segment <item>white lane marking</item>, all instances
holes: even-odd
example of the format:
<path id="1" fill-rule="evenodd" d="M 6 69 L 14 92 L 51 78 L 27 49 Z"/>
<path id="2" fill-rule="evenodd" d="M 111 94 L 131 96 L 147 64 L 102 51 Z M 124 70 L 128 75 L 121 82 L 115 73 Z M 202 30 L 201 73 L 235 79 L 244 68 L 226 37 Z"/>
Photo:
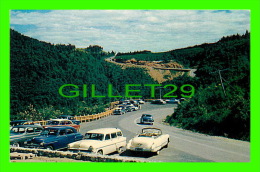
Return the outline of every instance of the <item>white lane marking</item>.
<path id="1" fill-rule="evenodd" d="M 249 158 L 250 158 L 250 156 L 238 153 L 231 151 L 226 150 L 221 148 L 216 148 L 218 147 L 211 146 L 204 144 L 189 140 L 181 138 L 176 136 L 171 136 L 177 138 L 181 140 L 183 140 L 187 142 L 195 143 L 195 144 L 210 148 L 224 152 L 230 153 L 242 156 Z"/>
<path id="2" fill-rule="evenodd" d="M 138 119 L 140 123 L 140 117 L 139 117 L 134 120 L 134 124 L 141 128 L 142 128 L 140 125 L 139 126 L 137 121 Z"/>

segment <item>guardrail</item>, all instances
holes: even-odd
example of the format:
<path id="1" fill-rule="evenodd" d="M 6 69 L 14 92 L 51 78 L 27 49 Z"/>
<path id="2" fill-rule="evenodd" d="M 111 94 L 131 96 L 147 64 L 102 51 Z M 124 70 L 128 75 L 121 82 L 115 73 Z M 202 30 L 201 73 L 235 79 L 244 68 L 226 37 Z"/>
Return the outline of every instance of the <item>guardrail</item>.
<path id="1" fill-rule="evenodd" d="M 117 103 L 118 105 L 118 101 L 114 102 L 112 102 L 110 103 L 110 107 L 104 112 L 103 112 L 96 114 L 88 115 L 90 114 L 79 116 L 75 116 L 75 119 L 80 121 L 81 122 L 88 122 L 93 120 L 97 120 L 102 118 L 105 117 L 112 115 L 114 110 L 116 106 Z M 47 123 L 47 121 L 43 120 L 41 121 L 34 121 L 34 123 L 38 123 L 42 125 L 46 125 Z"/>
<path id="2" fill-rule="evenodd" d="M 113 110 L 115 109 L 110 109 L 110 110 L 100 113 L 92 115 L 76 116 L 75 115 L 75 119 L 80 121 L 81 122 L 88 122 L 94 120 L 101 119 L 101 118 L 109 116 L 113 114 Z"/>

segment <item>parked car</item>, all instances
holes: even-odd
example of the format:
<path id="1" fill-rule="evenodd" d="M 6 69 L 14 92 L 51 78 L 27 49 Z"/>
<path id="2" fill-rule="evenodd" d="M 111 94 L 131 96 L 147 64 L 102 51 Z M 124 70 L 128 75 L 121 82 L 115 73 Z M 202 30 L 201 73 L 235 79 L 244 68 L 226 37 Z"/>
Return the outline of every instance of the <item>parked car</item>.
<path id="1" fill-rule="evenodd" d="M 131 108 L 133 112 L 134 111 L 137 111 L 138 109 L 139 108 L 133 105 L 128 105 L 127 107 Z"/>
<path id="2" fill-rule="evenodd" d="M 130 103 L 130 100 L 124 100 L 122 104 L 125 104 Z"/>
<path id="3" fill-rule="evenodd" d="M 46 128 L 56 126 L 69 126 L 74 127 L 79 133 L 80 129 L 80 125 L 76 124 L 74 124 L 71 120 L 63 119 L 50 119 L 52 120 L 48 120 L 46 125 L 43 126 L 43 128 Z"/>
<path id="4" fill-rule="evenodd" d="M 122 105 L 118 105 L 118 108 L 126 110 L 126 105 L 120 104 Z"/>
<path id="5" fill-rule="evenodd" d="M 125 150 L 126 144 L 126 137 L 124 137 L 121 130 L 117 128 L 99 128 L 101 129 L 96 129 L 88 131 L 85 135 L 84 139 L 80 141 L 74 142 L 68 145 L 68 149 L 71 151 L 76 152 L 80 151 L 81 152 L 86 152 L 100 154 L 109 154 L 115 152 L 121 153 Z"/>
<path id="6" fill-rule="evenodd" d="M 180 100 L 175 98 L 171 98 L 173 99 L 168 99 L 167 98 L 166 103 L 173 104 L 179 104 L 180 102 Z"/>
<path id="7" fill-rule="evenodd" d="M 135 100 L 130 100 L 130 103 L 132 104 L 136 104 L 139 103 Z"/>
<path id="8" fill-rule="evenodd" d="M 15 120 L 10 122 L 10 126 L 24 125 L 32 125 L 35 123 L 33 121 L 29 120 Z"/>
<path id="9" fill-rule="evenodd" d="M 59 119 L 66 119 L 70 120 L 75 124 L 79 125 L 80 123 L 80 121 L 79 120 L 75 120 L 77 119 L 73 116 L 67 115 L 62 115 L 57 118 Z"/>
<path id="10" fill-rule="evenodd" d="M 131 106 L 126 106 L 126 110 L 127 112 L 131 112 L 134 111 L 133 107 Z"/>
<path id="11" fill-rule="evenodd" d="M 18 125 L 13 127 L 12 127 L 10 131 L 10 145 L 14 147 L 17 147 L 24 146 L 25 142 L 28 140 L 33 138 L 34 137 L 39 136 L 43 129 L 44 128 L 38 125 Z"/>
<path id="12" fill-rule="evenodd" d="M 115 115 L 122 115 L 126 113 L 126 110 L 125 109 L 117 108 L 113 111 L 114 116 Z"/>
<path id="13" fill-rule="evenodd" d="M 165 101 L 161 99 L 156 99 L 158 100 L 154 100 L 150 103 L 155 104 L 166 104 L 166 102 Z"/>
<path id="14" fill-rule="evenodd" d="M 136 101 L 140 104 L 145 104 L 145 101 L 140 99 L 141 100 Z"/>
<path id="15" fill-rule="evenodd" d="M 183 98 L 180 98 L 180 102 L 185 101 L 187 99 Z"/>
<path id="16" fill-rule="evenodd" d="M 26 144 L 26 147 L 35 148 L 40 148 L 52 150 L 55 150 L 67 148 L 69 143 L 70 143 L 81 140 L 83 139 L 83 135 L 77 132 L 78 131 L 74 128 L 69 126 L 58 126 L 54 127 L 49 127 L 44 129 L 40 136 L 36 137 L 35 137 Z"/>
<path id="17" fill-rule="evenodd" d="M 164 147 L 168 147 L 169 141 L 169 135 L 167 134 L 162 134 L 162 132 L 161 130 L 157 128 L 153 128 L 149 127 L 150 128 L 143 128 L 141 133 L 139 134 L 128 142 L 127 146 L 127 150 L 129 150 L 133 153 L 138 152 L 152 152 L 158 154 L 159 154 L 159 151 Z"/>
<path id="18" fill-rule="evenodd" d="M 148 114 L 142 114 L 141 118 L 140 119 L 140 123 L 143 124 L 149 124 L 153 125 L 154 120 L 152 115 Z"/>

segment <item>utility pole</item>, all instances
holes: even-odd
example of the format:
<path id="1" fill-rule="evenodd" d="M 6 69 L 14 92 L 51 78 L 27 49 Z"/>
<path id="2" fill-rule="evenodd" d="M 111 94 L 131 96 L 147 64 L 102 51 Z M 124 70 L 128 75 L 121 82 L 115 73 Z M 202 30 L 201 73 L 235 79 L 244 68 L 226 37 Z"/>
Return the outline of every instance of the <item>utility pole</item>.
<path id="1" fill-rule="evenodd" d="M 214 73 L 218 72 L 221 83 L 224 95 L 226 96 L 226 94 L 224 86 L 222 79 L 223 79 L 221 75 L 221 71 L 229 70 L 229 68 L 221 70 L 219 70 L 214 72 L 210 72 L 210 73 Z"/>
<path id="2" fill-rule="evenodd" d="M 221 83 L 224 94 L 226 97 L 225 89 L 223 84 L 221 75 L 220 70 L 218 70 Z"/>
<path id="3" fill-rule="evenodd" d="M 160 100 L 161 98 L 161 89 L 165 87 L 159 87 L 155 89 L 159 89 L 160 91 Z"/>

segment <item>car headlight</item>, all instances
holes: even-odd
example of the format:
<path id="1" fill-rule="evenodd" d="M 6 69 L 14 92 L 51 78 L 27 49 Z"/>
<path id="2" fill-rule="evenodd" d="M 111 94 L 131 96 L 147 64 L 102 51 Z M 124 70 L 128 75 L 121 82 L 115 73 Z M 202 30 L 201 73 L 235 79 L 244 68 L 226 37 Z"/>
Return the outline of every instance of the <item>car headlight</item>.
<path id="1" fill-rule="evenodd" d="M 40 143 L 40 146 L 43 146 L 44 144 L 44 142 Z"/>

